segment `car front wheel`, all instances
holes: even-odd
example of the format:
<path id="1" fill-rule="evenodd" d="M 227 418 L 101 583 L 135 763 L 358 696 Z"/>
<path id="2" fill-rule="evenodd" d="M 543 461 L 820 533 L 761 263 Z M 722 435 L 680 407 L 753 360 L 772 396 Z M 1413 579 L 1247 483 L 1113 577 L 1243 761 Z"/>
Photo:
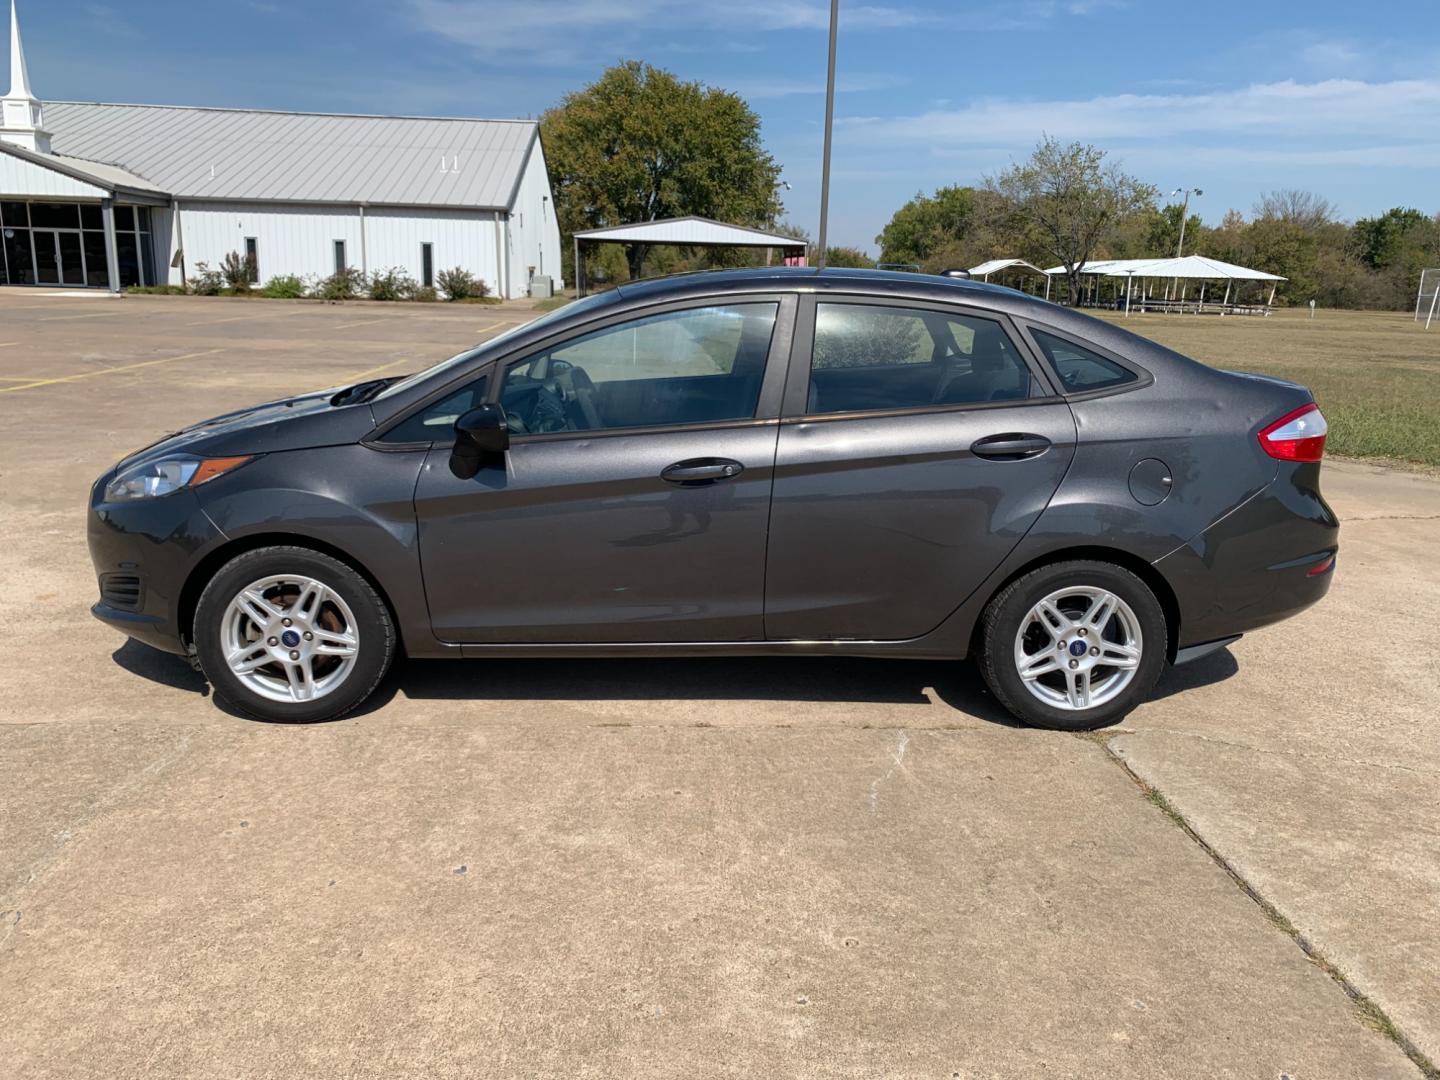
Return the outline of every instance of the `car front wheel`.
<path id="1" fill-rule="evenodd" d="M 1009 712 L 1030 725 L 1060 730 L 1088 730 L 1119 721 L 1149 695 L 1167 659 L 1167 627 L 1163 611 L 1151 590 L 1134 573 L 1102 562 L 1074 561 L 1042 567 L 1013 581 L 992 600 L 984 615 L 981 666 L 987 685 Z"/>
<path id="2" fill-rule="evenodd" d="M 327 555 L 301 547 L 277 546 L 248 551 L 227 563 L 204 588 L 195 613 L 194 639 L 201 668 L 219 696 L 245 713 L 266 720 L 301 722 L 331 719 L 350 711 L 370 696 L 387 670 L 395 650 L 396 634 L 386 605 L 367 580 L 350 567 Z"/>

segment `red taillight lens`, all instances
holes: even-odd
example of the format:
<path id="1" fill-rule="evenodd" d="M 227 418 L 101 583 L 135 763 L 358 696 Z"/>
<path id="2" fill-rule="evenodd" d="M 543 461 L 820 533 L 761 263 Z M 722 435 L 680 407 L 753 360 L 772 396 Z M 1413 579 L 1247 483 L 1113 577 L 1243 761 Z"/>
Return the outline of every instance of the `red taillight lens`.
<path id="1" fill-rule="evenodd" d="M 1318 462 L 1322 458 L 1328 430 L 1328 426 L 1317 405 L 1312 402 L 1288 413 L 1271 423 L 1260 432 L 1258 438 L 1260 445 L 1269 456 L 1280 460 L 1302 462 Z"/>

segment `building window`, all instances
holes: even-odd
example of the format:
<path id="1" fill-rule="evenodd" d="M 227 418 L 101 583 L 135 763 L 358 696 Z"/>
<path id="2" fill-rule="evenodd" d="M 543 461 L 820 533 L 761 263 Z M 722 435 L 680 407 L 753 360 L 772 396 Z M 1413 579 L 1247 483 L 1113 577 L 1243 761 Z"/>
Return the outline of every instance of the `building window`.
<path id="1" fill-rule="evenodd" d="M 258 242 L 256 237 L 246 237 L 244 242 L 249 281 L 254 284 L 259 282 L 258 258 Z"/>
<path id="2" fill-rule="evenodd" d="M 345 270 L 347 266 L 346 251 L 346 242 L 343 240 L 334 240 L 334 269 L 337 274 Z"/>
<path id="3" fill-rule="evenodd" d="M 428 288 L 434 288 L 433 243 L 421 243 L 422 269 L 422 286 Z"/>

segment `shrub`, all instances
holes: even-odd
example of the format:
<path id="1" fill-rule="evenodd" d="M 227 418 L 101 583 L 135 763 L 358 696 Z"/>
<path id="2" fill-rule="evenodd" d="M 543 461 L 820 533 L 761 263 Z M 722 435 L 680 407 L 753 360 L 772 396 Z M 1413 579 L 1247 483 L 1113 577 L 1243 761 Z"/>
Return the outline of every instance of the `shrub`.
<path id="1" fill-rule="evenodd" d="M 378 271 L 371 275 L 369 286 L 370 299 L 378 301 L 398 301 L 410 299 L 414 296 L 418 286 L 417 282 L 402 269 L 396 266 L 382 272 Z"/>
<path id="2" fill-rule="evenodd" d="M 358 268 L 345 267 L 318 282 L 314 287 L 313 294 L 320 299 L 334 301 L 354 299 L 362 293 L 366 284 L 364 276 Z"/>
<path id="3" fill-rule="evenodd" d="M 211 296 L 219 295 L 224 287 L 224 280 L 220 271 L 212 270 L 206 262 L 200 262 L 195 265 L 195 269 L 189 280 L 190 292 L 196 295 Z"/>
<path id="4" fill-rule="evenodd" d="M 411 296 L 412 300 L 418 302 L 435 302 L 439 299 L 436 291 L 433 287 L 421 286 L 417 286 Z"/>
<path id="5" fill-rule="evenodd" d="M 164 284 L 166 285 L 134 286 L 127 287 L 125 291 L 130 294 L 184 295 L 187 291 L 183 286 Z"/>
<path id="6" fill-rule="evenodd" d="M 489 288 L 487 284 L 459 266 L 437 274 L 437 282 L 440 289 L 450 301 L 484 297 L 488 294 Z"/>
<path id="7" fill-rule="evenodd" d="M 233 250 L 222 259 L 220 273 L 226 283 L 235 294 L 246 294 L 250 292 L 256 273 L 256 265 L 254 260 Z"/>
<path id="8" fill-rule="evenodd" d="M 306 284 L 298 275 L 282 275 L 271 278 L 259 292 L 267 298 L 290 299 L 303 298 L 306 294 Z"/>

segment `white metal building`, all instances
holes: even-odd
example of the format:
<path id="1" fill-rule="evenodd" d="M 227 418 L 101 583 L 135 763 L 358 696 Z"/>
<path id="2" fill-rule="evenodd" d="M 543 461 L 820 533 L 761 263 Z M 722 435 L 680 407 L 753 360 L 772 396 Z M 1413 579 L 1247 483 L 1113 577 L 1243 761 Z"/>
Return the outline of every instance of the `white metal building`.
<path id="1" fill-rule="evenodd" d="M 560 237 L 538 125 L 532 121 L 363 116 L 186 107 L 39 101 L 30 89 L 13 0 L 11 18 L 11 85 L 0 106 L 0 284 L 124 288 L 133 284 L 180 283 L 201 261 L 216 269 L 230 251 L 254 257 L 259 283 L 279 275 L 327 276 L 343 265 L 369 273 L 399 267 L 422 284 L 433 284 L 436 273 L 458 265 L 484 280 L 497 296 L 524 297 L 532 275 L 548 275 L 560 287 Z"/>

